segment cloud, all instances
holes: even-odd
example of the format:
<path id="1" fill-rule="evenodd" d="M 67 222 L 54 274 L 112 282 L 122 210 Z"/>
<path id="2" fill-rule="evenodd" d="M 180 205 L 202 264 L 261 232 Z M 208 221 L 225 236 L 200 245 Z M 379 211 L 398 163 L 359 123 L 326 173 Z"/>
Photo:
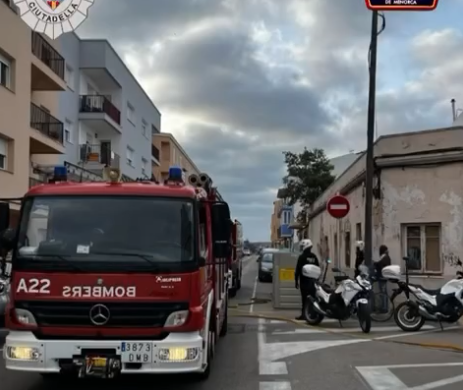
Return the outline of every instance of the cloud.
<path id="1" fill-rule="evenodd" d="M 83 36 L 109 38 L 163 113 L 163 130 L 174 133 L 197 165 L 211 176 L 230 205 L 234 216 L 243 221 L 246 237 L 258 240 L 269 239 L 270 217 L 276 192 L 284 172 L 282 150 L 298 151 L 305 147 L 324 147 L 330 156 L 364 148 L 366 140 L 368 77 L 368 50 L 371 26 L 371 15 L 362 2 L 314 0 L 178 0 L 172 1 L 156 0 L 118 1 L 100 0 L 92 7 L 90 17 L 77 32 Z M 388 13 L 386 28 L 379 40 L 377 115 L 378 135 L 450 125 L 450 98 L 462 98 L 463 85 L 459 73 L 463 63 L 461 51 L 463 36 L 457 18 L 452 19 L 451 14 L 461 10 L 461 3 L 447 4 L 431 14 Z"/>

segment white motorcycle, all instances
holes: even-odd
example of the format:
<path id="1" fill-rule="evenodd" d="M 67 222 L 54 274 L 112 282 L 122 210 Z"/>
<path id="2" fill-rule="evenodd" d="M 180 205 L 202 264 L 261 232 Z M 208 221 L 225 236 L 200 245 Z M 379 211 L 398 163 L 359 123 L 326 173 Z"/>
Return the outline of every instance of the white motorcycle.
<path id="1" fill-rule="evenodd" d="M 394 313 L 394 319 L 397 325 L 404 331 L 413 332 L 418 331 L 422 328 L 426 321 L 434 321 L 439 323 L 443 330 L 442 323 L 454 323 L 458 321 L 463 314 L 463 273 L 461 269 L 462 265 L 461 260 L 456 264 L 461 268 L 456 271 L 456 277 L 448 282 L 439 289 L 429 289 L 417 284 L 409 284 L 408 265 L 410 259 L 404 256 L 405 266 L 405 281 L 401 281 L 401 270 L 399 265 L 392 265 L 384 268 L 382 272 L 383 277 L 397 284 L 398 286 L 394 293 L 394 297 L 404 292 L 407 299 L 396 307 Z"/>
<path id="2" fill-rule="evenodd" d="M 325 317 L 336 319 L 340 322 L 348 319 L 357 314 L 360 326 L 364 333 L 369 333 L 371 328 L 370 305 L 369 299 L 371 291 L 371 284 L 368 280 L 368 268 L 362 267 L 360 275 L 354 280 L 346 277 L 335 289 L 319 281 L 321 273 L 320 267 L 310 264 L 304 266 L 301 273 L 306 277 L 314 280 L 314 284 L 315 288 L 314 295 L 308 295 L 303 311 L 303 315 L 306 322 L 310 325 L 315 326 L 321 323 Z"/>

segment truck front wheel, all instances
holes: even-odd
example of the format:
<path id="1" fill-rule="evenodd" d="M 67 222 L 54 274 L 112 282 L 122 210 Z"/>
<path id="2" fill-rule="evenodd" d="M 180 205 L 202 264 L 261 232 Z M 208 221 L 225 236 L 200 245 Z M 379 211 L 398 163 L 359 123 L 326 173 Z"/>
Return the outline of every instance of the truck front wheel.
<path id="1" fill-rule="evenodd" d="M 211 370 L 211 366 L 213 359 L 215 351 L 215 346 L 216 336 L 213 325 L 211 320 L 209 327 L 207 345 L 207 366 L 205 370 L 203 372 L 196 374 L 198 380 L 203 381 L 208 379 L 210 375 Z"/>
<path id="2" fill-rule="evenodd" d="M 225 313 L 223 322 L 222 326 L 220 330 L 219 336 L 222 337 L 226 336 L 226 335 L 228 331 L 228 298 L 225 307 Z"/>

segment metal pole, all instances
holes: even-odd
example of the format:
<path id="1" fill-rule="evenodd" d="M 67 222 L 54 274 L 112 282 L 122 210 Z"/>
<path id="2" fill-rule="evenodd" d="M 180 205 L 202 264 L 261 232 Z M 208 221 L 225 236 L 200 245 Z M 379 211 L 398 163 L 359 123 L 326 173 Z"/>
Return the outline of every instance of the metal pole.
<path id="1" fill-rule="evenodd" d="M 378 25 L 378 11 L 372 11 L 372 18 L 369 70 L 369 90 L 368 109 L 367 132 L 366 172 L 365 187 L 365 236 L 364 241 L 365 245 L 364 252 L 366 265 L 371 265 L 373 252 L 373 225 L 372 221 L 373 197 L 374 154 L 373 152 L 374 144 L 375 122 L 375 105 L 376 83 L 377 51 Z"/>

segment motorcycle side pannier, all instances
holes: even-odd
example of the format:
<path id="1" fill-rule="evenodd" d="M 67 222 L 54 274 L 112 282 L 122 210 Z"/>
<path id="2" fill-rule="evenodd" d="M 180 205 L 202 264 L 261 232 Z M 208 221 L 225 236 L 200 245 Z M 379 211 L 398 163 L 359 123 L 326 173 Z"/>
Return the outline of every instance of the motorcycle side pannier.
<path id="1" fill-rule="evenodd" d="M 305 277 L 313 279 L 317 279 L 320 277 L 321 273 L 321 268 L 315 265 L 311 264 L 306 264 L 308 265 L 304 265 L 302 269 L 302 273 Z"/>
<path id="2" fill-rule="evenodd" d="M 399 265 L 389 265 L 391 266 L 387 266 L 382 269 L 382 276 L 384 279 L 393 280 L 400 280 L 401 276 L 401 270 Z"/>

